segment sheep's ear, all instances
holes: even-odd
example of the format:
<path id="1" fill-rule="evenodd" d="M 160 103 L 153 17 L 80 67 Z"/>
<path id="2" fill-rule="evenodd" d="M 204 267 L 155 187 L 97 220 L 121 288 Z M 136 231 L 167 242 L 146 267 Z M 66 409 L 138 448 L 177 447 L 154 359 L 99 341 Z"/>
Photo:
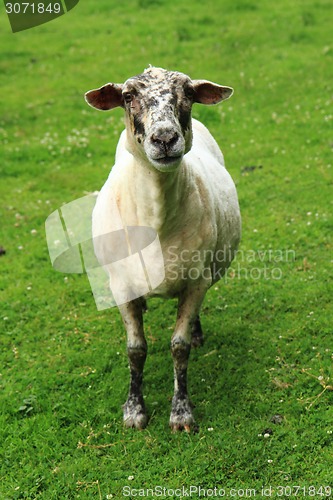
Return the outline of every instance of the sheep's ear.
<path id="1" fill-rule="evenodd" d="M 195 80 L 191 83 L 193 83 L 195 93 L 194 96 L 194 102 L 210 105 L 219 103 L 223 100 L 228 99 L 233 93 L 233 89 L 230 87 L 222 86 L 212 82 L 205 80 Z"/>
<path id="2" fill-rule="evenodd" d="M 89 105 L 97 109 L 102 110 L 109 110 L 119 106 L 123 106 L 122 85 L 118 84 L 109 83 L 98 89 L 88 91 L 85 95 L 85 99 Z"/>

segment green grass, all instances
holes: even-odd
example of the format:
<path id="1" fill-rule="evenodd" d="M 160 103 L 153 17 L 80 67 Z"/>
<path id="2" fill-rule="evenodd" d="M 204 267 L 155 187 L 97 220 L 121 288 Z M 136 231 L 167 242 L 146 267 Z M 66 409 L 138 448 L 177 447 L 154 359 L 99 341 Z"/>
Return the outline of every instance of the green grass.
<path id="1" fill-rule="evenodd" d="M 82 0 L 69 14 L 43 26 L 13 35 L 3 8 L 0 17 L 0 176 L 0 244 L 7 252 L 0 257 L 1 405 L 0 430 L 0 499 L 58 499 L 123 498 L 123 487 L 142 488 L 196 486 L 237 490 L 256 489 L 259 498 L 262 487 L 273 487 L 272 497 L 281 492 L 277 486 L 317 486 L 316 497 L 321 498 L 328 492 L 317 488 L 332 484 L 333 446 L 332 205 L 332 104 L 333 86 L 332 3 L 326 0 L 261 1 L 134 0 L 119 2 Z M 83 99 L 84 92 L 108 81 L 120 82 L 144 69 L 149 63 L 235 87 L 235 94 L 229 102 L 213 108 L 194 106 L 193 114 L 208 126 L 222 147 L 228 167 L 237 184 L 243 219 L 242 250 L 226 278 L 208 293 L 201 317 L 207 338 L 204 347 L 191 353 L 189 376 L 190 391 L 200 429 L 199 434 L 169 434 L 168 421 L 172 391 L 172 361 L 169 352 L 170 337 L 175 320 L 175 301 L 152 300 L 145 321 L 149 352 L 145 373 L 145 394 L 150 416 L 149 428 L 141 432 L 123 429 L 121 405 L 127 397 L 128 375 L 124 332 L 117 309 L 97 312 L 86 276 L 59 274 L 51 268 L 44 233 L 45 218 L 62 205 L 101 187 L 112 165 L 117 138 L 122 128 L 122 110 L 103 115 L 88 108 Z M 280 425 L 270 421 L 276 414 L 284 416 Z M 262 437 L 271 428 L 270 437 Z"/>

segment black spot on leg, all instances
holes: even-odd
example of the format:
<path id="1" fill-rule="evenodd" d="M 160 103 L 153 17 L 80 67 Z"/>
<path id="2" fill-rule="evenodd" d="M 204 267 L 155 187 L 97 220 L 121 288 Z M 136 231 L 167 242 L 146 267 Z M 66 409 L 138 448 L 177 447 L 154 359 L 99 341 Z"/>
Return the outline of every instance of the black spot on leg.
<path id="1" fill-rule="evenodd" d="M 171 343 L 171 350 L 174 363 L 175 375 L 177 379 L 178 385 L 178 392 L 177 396 L 182 399 L 187 396 L 187 369 L 188 361 L 190 353 L 191 345 L 179 340 Z"/>
<path id="2" fill-rule="evenodd" d="M 174 359 L 179 367 L 187 366 L 187 362 L 189 357 L 191 347 L 190 344 L 189 344 L 182 340 L 176 339 L 178 340 L 172 340 L 171 345 L 171 349 L 172 355 Z"/>
<path id="3" fill-rule="evenodd" d="M 185 369 L 179 369 L 177 373 L 177 378 L 178 386 L 177 397 L 181 400 L 185 399 L 187 396 L 187 368 Z"/>
<path id="4" fill-rule="evenodd" d="M 181 339 L 178 339 L 171 342 L 171 349 L 174 363 L 175 391 L 172 401 L 172 406 L 170 418 L 170 425 L 173 431 L 182 430 L 190 431 L 190 428 L 194 429 L 194 419 L 192 413 L 191 403 L 187 393 L 187 367 L 191 346 Z"/>
<path id="5" fill-rule="evenodd" d="M 147 354 L 147 346 L 145 342 L 142 346 L 138 347 L 134 347 L 128 346 L 127 350 L 130 367 L 130 385 L 129 396 L 132 397 L 142 399 L 142 392 L 143 370 Z"/>

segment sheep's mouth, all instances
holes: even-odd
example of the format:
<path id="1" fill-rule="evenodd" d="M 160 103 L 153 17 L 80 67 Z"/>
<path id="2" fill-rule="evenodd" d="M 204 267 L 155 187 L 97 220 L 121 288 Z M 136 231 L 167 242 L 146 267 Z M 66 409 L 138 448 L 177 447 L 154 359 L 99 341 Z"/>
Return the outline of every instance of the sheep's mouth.
<path id="1" fill-rule="evenodd" d="M 154 161 L 155 162 L 161 165 L 170 165 L 172 164 L 180 161 L 182 157 L 182 155 L 177 155 L 179 156 L 166 156 L 159 158 L 155 158 Z"/>

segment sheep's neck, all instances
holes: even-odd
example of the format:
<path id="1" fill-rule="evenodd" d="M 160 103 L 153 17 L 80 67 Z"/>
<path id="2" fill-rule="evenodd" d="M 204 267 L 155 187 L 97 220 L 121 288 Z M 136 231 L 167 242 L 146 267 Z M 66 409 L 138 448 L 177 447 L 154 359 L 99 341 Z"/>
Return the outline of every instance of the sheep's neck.
<path id="1" fill-rule="evenodd" d="M 135 175 L 135 196 L 137 203 L 136 210 L 139 225 L 146 225 L 152 227 L 162 236 L 164 232 L 170 232 L 175 225 L 179 222 L 179 208 L 184 200 L 185 193 L 184 191 L 186 171 L 182 163 L 175 172 L 164 173 L 149 169 L 145 166 L 141 165 L 137 165 Z"/>

